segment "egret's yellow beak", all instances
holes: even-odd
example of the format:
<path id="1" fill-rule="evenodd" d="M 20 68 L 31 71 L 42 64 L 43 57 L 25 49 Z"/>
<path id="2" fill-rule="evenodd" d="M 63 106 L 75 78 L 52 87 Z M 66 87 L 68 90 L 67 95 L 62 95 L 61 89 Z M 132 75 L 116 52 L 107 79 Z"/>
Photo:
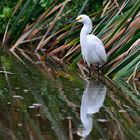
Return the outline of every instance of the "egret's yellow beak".
<path id="1" fill-rule="evenodd" d="M 76 18 L 76 21 L 80 21 L 82 18 L 83 17 L 80 17 Z"/>

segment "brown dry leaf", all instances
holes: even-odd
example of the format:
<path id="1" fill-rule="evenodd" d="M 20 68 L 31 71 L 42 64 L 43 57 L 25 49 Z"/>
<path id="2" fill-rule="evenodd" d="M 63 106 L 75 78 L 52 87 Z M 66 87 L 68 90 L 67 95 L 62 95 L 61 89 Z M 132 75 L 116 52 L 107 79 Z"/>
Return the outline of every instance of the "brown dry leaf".
<path id="1" fill-rule="evenodd" d="M 61 51 L 69 47 L 70 46 L 64 45 L 63 45 L 58 48 L 49 53 L 49 55 L 53 55 L 59 52 L 60 51 Z"/>
<path id="2" fill-rule="evenodd" d="M 65 59 L 67 57 L 80 48 L 80 45 L 75 46 L 77 47 L 74 46 L 66 53 L 62 59 Z"/>
<path id="3" fill-rule="evenodd" d="M 127 30 L 128 31 L 130 31 L 129 34 L 121 44 L 121 45 L 124 44 L 132 37 L 136 30 L 140 28 L 140 16 L 138 16 L 129 26 Z M 120 39 L 125 30 L 125 28 L 124 28 L 121 30 L 115 35 L 114 36 L 105 46 L 107 48 L 108 48 L 114 44 L 114 43 Z M 108 52 L 108 54 L 109 56 L 112 52 L 113 54 L 114 49 L 116 49 L 114 50 L 118 49 L 119 45 L 118 47 L 116 47 L 113 49 L 109 51 L 111 52 Z"/>
<path id="4" fill-rule="evenodd" d="M 20 44 L 26 39 L 24 38 L 27 38 L 29 34 L 34 30 L 32 29 L 30 29 L 30 30 L 22 35 L 16 42 L 10 49 L 11 52 L 14 52 L 15 48 L 17 48 L 19 45 Z"/>
<path id="5" fill-rule="evenodd" d="M 66 4 L 72 0 L 66 0 L 63 4 L 58 13 L 52 22 L 52 23 L 46 32 L 44 36 L 40 42 L 39 43 L 36 49 L 36 53 L 40 48 L 42 48 L 44 44 L 43 43 L 49 32 L 51 31 L 58 20 L 59 17 L 62 13 Z M 42 46 L 42 44 L 43 44 L 43 45 Z"/>
<path id="6" fill-rule="evenodd" d="M 18 48 L 19 52 L 28 60 L 32 63 L 35 64 L 34 60 L 29 57 L 24 51 L 23 49 Z"/>

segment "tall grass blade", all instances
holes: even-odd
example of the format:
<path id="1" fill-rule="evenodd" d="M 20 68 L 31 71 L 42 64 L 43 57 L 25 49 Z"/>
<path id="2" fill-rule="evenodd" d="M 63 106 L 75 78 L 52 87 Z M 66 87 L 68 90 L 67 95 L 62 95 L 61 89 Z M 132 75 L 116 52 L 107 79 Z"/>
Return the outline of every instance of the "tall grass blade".
<path id="1" fill-rule="evenodd" d="M 25 11 L 27 11 L 27 9 L 30 5 L 31 4 L 31 0 L 27 0 L 23 7 L 22 8 L 20 12 L 16 18 L 13 24 L 12 25 L 10 30 L 9 31 L 9 36 L 11 36 L 16 26 L 17 24 L 18 26 L 18 23 L 21 17 L 24 15 Z"/>
<path id="2" fill-rule="evenodd" d="M 131 16 L 135 15 L 138 10 L 140 7 L 140 1 L 138 0 L 137 0 L 133 7 L 131 9 L 128 13 L 123 19 L 119 25 L 116 29 L 109 37 L 106 41 L 105 43 L 106 43 L 117 33 L 124 24 Z"/>

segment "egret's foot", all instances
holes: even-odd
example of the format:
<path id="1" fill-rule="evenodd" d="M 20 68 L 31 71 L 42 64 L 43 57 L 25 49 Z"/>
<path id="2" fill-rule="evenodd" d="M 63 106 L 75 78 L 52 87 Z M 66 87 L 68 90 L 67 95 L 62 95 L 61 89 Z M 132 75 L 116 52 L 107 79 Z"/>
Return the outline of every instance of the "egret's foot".
<path id="1" fill-rule="evenodd" d="M 89 78 L 94 76 L 98 78 L 102 75 L 102 73 L 100 69 L 99 65 L 91 65 L 91 67 L 88 67 L 88 76 Z"/>

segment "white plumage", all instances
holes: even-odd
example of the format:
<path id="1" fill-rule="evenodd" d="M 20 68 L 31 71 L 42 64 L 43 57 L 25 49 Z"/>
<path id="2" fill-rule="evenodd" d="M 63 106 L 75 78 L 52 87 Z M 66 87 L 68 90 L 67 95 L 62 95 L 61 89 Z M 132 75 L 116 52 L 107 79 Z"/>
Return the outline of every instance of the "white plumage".
<path id="1" fill-rule="evenodd" d="M 78 22 L 82 22 L 83 24 L 83 26 L 80 33 L 80 40 L 81 50 L 84 61 L 86 61 L 86 62 L 89 68 L 91 64 L 97 64 L 101 66 L 101 65 L 105 63 L 107 58 L 105 49 L 103 44 L 101 40 L 96 36 L 92 34 L 91 35 L 92 27 L 92 22 L 90 18 L 86 15 L 81 15 L 76 18 L 77 23 Z"/>

